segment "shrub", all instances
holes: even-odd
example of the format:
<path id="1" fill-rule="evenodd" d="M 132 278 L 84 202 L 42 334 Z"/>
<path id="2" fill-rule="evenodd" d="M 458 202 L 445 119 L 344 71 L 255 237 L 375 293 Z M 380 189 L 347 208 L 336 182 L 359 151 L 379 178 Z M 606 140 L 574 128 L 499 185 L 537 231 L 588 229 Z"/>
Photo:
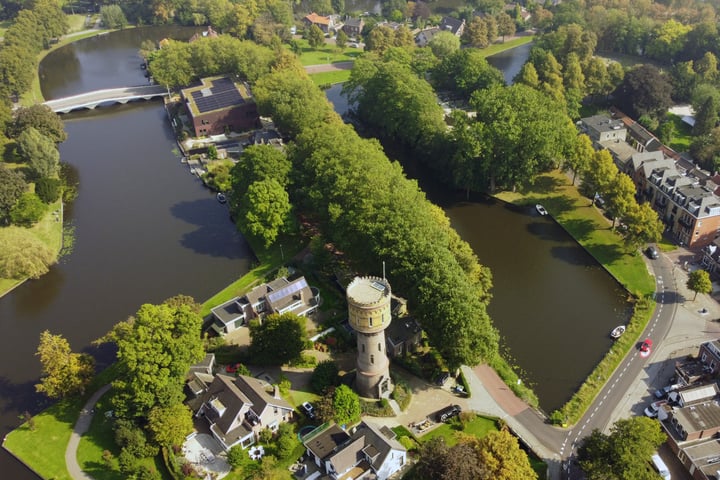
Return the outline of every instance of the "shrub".
<path id="1" fill-rule="evenodd" d="M 240 467 L 247 456 L 247 454 L 240 445 L 234 445 L 227 453 L 227 461 L 230 466 L 234 469 Z"/>
<path id="2" fill-rule="evenodd" d="M 260 431 L 260 432 L 258 436 L 261 443 L 263 443 L 267 444 L 271 442 L 273 438 L 273 432 L 267 427 Z"/>
<path id="3" fill-rule="evenodd" d="M 40 178 L 35 185 L 35 192 L 42 201 L 47 204 L 57 201 L 60 196 L 60 189 L 61 183 L 59 180 L 51 178 Z"/>
<path id="4" fill-rule="evenodd" d="M 281 459 L 288 459 L 293 453 L 295 449 L 299 444 L 293 425 L 286 423 L 281 423 L 278 429 L 276 444 L 276 450 L 277 456 Z"/>
<path id="5" fill-rule="evenodd" d="M 27 192 L 19 199 L 15 206 L 11 209 L 10 216 L 12 223 L 19 226 L 30 227 L 41 219 L 46 210 L 46 206 L 36 194 Z"/>
<path id="6" fill-rule="evenodd" d="M 395 383 L 395 387 L 390 397 L 397 402 L 401 410 L 404 411 L 408 408 L 412 399 L 412 394 L 409 389 L 407 385 L 403 382 L 398 381 Z"/>
<path id="7" fill-rule="evenodd" d="M 311 377 L 310 382 L 311 387 L 315 393 L 322 395 L 330 387 L 339 385 L 340 381 L 338 369 L 334 361 L 330 360 L 326 360 L 319 363 L 315 368 Z"/>
<path id="8" fill-rule="evenodd" d="M 417 449 L 418 448 L 418 444 L 415 440 L 410 437 L 406 436 L 405 436 L 398 438 L 398 442 L 409 451 L 413 451 Z"/>

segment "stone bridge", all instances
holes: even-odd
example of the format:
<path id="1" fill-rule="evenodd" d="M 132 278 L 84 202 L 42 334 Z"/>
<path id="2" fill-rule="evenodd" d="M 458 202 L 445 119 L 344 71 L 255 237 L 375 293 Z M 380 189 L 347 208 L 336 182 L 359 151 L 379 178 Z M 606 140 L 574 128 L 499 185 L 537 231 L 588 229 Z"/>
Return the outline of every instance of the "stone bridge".
<path id="1" fill-rule="evenodd" d="M 165 87 L 158 85 L 150 85 L 148 86 L 140 86 L 98 90 L 77 95 L 51 100 L 43 103 L 57 113 L 68 113 L 75 110 L 86 109 L 93 109 L 101 105 L 107 105 L 120 103 L 124 104 L 131 101 L 140 100 L 149 100 L 158 97 L 168 96 L 169 92 Z"/>

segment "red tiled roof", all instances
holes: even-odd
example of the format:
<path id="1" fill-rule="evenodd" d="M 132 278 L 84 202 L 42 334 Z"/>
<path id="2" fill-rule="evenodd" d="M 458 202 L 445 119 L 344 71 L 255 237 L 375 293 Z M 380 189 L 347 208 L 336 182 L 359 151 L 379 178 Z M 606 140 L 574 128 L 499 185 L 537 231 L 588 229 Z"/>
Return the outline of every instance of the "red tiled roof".
<path id="1" fill-rule="evenodd" d="M 306 18 L 304 19 L 313 24 L 318 24 L 329 25 L 330 21 L 330 18 L 319 15 L 313 12 L 305 17 Z"/>

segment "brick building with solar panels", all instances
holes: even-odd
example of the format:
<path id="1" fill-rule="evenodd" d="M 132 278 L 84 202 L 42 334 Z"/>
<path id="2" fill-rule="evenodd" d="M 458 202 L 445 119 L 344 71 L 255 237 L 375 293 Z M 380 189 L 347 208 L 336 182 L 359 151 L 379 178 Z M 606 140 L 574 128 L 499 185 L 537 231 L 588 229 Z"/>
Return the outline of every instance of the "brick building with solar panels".
<path id="1" fill-rule="evenodd" d="M 260 123 L 256 105 L 248 86 L 244 84 L 236 83 L 227 77 L 204 78 L 201 85 L 190 87 L 182 90 L 182 95 L 190 118 L 193 124 L 195 136 L 217 135 L 225 133 L 226 129 L 233 131 L 243 131 L 258 128 Z"/>

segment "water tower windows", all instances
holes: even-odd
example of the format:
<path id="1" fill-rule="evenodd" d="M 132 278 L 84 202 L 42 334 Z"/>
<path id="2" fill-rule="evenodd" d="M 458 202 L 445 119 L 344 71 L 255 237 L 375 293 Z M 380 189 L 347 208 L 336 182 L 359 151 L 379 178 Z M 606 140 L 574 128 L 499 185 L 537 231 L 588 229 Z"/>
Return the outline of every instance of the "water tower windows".
<path id="1" fill-rule="evenodd" d="M 370 363 L 373 364 L 374 364 L 374 356 L 375 355 L 371 354 L 370 359 Z"/>
<path id="2" fill-rule="evenodd" d="M 362 344 L 362 353 L 365 353 L 365 344 Z"/>
<path id="3" fill-rule="evenodd" d="M 373 318 L 371 317 L 369 317 L 369 326 L 373 326 Z"/>
<path id="4" fill-rule="evenodd" d="M 378 351 L 381 352 L 382 352 L 382 344 L 380 341 L 378 344 Z"/>

